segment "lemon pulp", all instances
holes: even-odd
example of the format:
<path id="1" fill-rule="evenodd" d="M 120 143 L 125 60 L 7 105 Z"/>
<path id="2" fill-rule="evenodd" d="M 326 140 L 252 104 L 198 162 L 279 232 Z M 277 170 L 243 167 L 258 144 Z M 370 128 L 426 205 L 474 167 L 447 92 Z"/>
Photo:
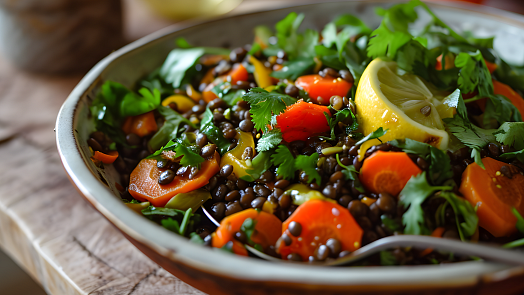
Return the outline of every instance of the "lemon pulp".
<path id="1" fill-rule="evenodd" d="M 355 102 L 357 109 L 357 119 L 362 132 L 366 135 L 382 127 L 388 130 L 386 134 L 378 139 L 370 140 L 362 144 L 359 152 L 361 160 L 368 147 L 392 140 L 408 138 L 429 144 L 440 149 L 446 149 L 448 145 L 449 135 L 444 129 L 442 118 L 452 117 L 456 109 L 446 103 L 446 93 L 440 92 L 417 76 L 412 74 L 398 74 L 396 62 L 387 62 L 380 59 L 375 59 L 368 66 L 362 76 L 356 91 Z"/>

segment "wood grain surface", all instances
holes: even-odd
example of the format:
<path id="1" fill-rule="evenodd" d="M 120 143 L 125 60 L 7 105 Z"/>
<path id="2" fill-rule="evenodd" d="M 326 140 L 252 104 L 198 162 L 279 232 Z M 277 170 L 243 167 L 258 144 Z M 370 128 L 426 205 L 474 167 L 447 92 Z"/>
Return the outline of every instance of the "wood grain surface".
<path id="1" fill-rule="evenodd" d="M 61 165 L 55 145 L 54 123 L 61 104 L 81 78 L 82 74 L 64 77 L 38 75 L 20 71 L 0 54 L 0 247 L 7 253 L 50 294 L 203 294 L 167 272 L 145 256 L 130 243 L 107 221 L 80 197 L 69 181 Z M 130 41 L 173 23 L 150 14 L 138 0 L 124 0 L 124 37 Z M 255 9 L 261 5 L 267 6 L 276 5 L 277 1 L 246 1 L 236 12 Z M 507 7 L 508 1 L 495 2 Z"/>

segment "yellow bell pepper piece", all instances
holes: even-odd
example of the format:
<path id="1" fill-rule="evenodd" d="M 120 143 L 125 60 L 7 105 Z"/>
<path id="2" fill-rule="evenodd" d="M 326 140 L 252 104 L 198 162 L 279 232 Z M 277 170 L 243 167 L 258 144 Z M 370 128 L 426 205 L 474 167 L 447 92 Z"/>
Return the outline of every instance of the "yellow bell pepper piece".
<path id="1" fill-rule="evenodd" d="M 255 67 L 254 76 L 256 82 L 258 86 L 258 87 L 265 88 L 269 86 L 273 85 L 272 78 L 270 77 L 271 71 L 271 70 L 265 67 L 264 64 L 252 56 L 249 57 L 249 62 Z"/>
<path id="2" fill-rule="evenodd" d="M 178 111 L 182 113 L 184 113 L 190 110 L 195 104 L 195 103 L 192 99 L 182 95 L 177 94 L 179 95 L 173 95 L 168 97 L 162 101 L 162 105 L 167 107 L 172 102 L 176 103 Z"/>
<path id="3" fill-rule="evenodd" d="M 317 199 L 324 200 L 329 202 L 336 203 L 336 201 L 325 197 L 322 193 L 316 190 L 310 189 L 307 185 L 303 184 L 294 184 L 288 187 L 284 194 L 289 194 L 292 200 L 293 204 L 298 206 L 308 201 L 313 199 Z"/>
<path id="4" fill-rule="evenodd" d="M 247 147 L 251 147 L 255 153 L 255 145 L 253 137 L 251 133 L 247 132 L 240 131 L 240 129 L 237 129 L 237 137 L 238 143 L 236 147 L 230 151 L 226 152 L 221 159 L 220 166 L 222 167 L 228 164 L 233 166 L 233 174 L 234 172 L 238 179 L 249 174 L 245 171 L 248 169 L 252 169 L 250 160 L 248 161 L 242 159 L 243 152 Z"/>

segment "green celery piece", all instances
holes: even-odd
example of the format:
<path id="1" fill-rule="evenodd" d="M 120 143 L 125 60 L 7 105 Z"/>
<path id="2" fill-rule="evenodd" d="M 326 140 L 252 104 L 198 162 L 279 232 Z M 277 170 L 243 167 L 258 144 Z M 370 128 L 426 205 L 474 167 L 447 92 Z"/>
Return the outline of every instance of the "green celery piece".
<path id="1" fill-rule="evenodd" d="M 272 149 L 268 151 L 264 151 L 259 153 L 254 157 L 252 161 L 251 160 L 253 169 L 249 169 L 245 171 L 250 175 L 247 175 L 240 178 L 246 181 L 251 182 L 259 178 L 265 171 L 271 167 L 271 156 L 273 153 Z"/>

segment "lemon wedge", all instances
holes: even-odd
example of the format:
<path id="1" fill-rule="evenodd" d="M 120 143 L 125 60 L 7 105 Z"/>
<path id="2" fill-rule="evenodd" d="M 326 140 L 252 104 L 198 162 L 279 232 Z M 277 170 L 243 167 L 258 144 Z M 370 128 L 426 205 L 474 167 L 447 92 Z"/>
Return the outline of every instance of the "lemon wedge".
<path id="1" fill-rule="evenodd" d="M 370 140 L 362 144 L 358 154 L 361 160 L 369 147 L 391 140 L 408 138 L 429 144 L 440 149 L 447 149 L 449 136 L 445 129 L 442 118 L 452 117 L 456 111 L 454 107 L 446 104 L 446 93 L 440 92 L 417 76 L 412 74 L 398 74 L 396 62 L 387 62 L 380 59 L 375 59 L 368 65 L 363 74 L 358 85 L 355 98 L 355 104 L 357 108 L 357 119 L 362 132 L 366 135 L 381 127 L 388 130 L 386 134 L 378 139 Z"/>

